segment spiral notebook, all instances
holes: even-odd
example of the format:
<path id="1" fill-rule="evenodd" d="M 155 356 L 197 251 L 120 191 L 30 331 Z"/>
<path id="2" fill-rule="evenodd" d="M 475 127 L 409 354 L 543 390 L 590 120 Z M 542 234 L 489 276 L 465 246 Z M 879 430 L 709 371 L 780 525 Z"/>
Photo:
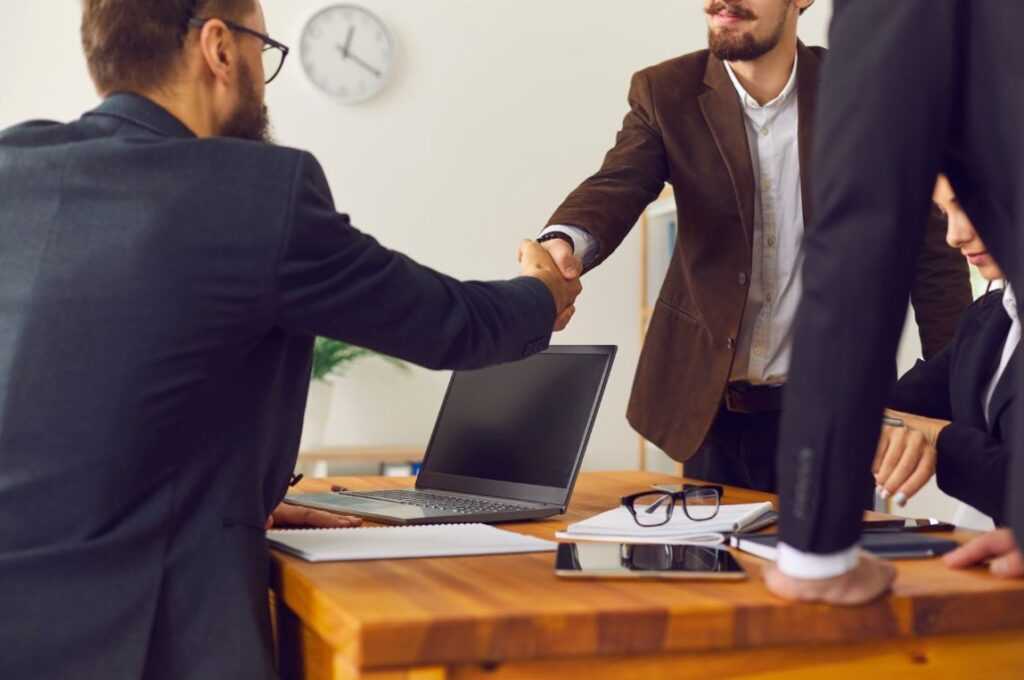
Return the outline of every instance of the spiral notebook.
<path id="1" fill-rule="evenodd" d="M 555 552 L 556 543 L 499 529 L 485 524 L 443 524 L 394 527 L 374 527 L 370 528 L 270 530 L 266 534 L 271 547 L 312 562 L 372 560 L 546 552 Z"/>
<path id="2" fill-rule="evenodd" d="M 655 527 L 639 526 L 624 506 L 617 508 L 569 525 L 565 531 L 556 532 L 556 539 L 567 541 L 597 541 L 642 544 L 723 544 L 730 533 L 753 530 L 767 526 L 777 519 L 771 502 L 722 505 L 714 518 L 706 521 L 692 521 L 681 510 L 674 513 L 668 523 Z"/>

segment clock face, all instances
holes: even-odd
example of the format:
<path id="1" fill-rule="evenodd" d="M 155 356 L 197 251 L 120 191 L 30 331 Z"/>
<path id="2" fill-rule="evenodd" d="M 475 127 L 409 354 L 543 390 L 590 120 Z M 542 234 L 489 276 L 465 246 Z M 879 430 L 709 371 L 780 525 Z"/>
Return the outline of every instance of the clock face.
<path id="1" fill-rule="evenodd" d="M 392 65 L 392 37 L 383 22 L 368 10 L 352 4 L 339 4 L 327 7 L 313 16 L 304 28 L 300 46 L 301 61 L 308 76 L 319 89 L 345 103 L 355 103 L 364 101 L 379 93 L 388 81 Z"/>

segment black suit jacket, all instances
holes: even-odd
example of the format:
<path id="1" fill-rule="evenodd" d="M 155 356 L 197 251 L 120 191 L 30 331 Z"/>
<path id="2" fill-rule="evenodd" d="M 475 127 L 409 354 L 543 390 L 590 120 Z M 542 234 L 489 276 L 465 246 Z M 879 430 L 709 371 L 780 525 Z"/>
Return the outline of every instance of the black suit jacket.
<path id="1" fill-rule="evenodd" d="M 1015 431 L 1016 410 L 1010 407 L 1018 390 L 1014 375 L 1017 359 L 1014 354 L 996 385 L 989 407 L 990 420 L 986 420 L 983 408 L 985 393 L 998 367 L 1010 322 L 1002 304 L 1002 289 L 986 294 L 968 308 L 952 343 L 933 358 L 919 362 L 898 381 L 889 400 L 891 407 L 903 411 L 951 421 L 938 438 L 936 476 L 940 489 L 991 516 L 997 524 L 1002 524 L 1004 517 L 1006 481 L 1011 455 L 1012 436 Z"/>
<path id="2" fill-rule="evenodd" d="M 273 676 L 267 606 L 268 562 L 263 522 L 284 495 L 295 460 L 309 379 L 313 334 L 338 338 L 432 368 L 469 368 L 519 359 L 546 347 L 554 320 L 553 298 L 541 282 L 527 278 L 497 283 L 459 283 L 383 247 L 335 211 L 325 175 L 313 157 L 301 151 L 230 139 L 198 139 L 170 114 L 142 97 L 120 93 L 73 124 L 29 123 L 0 133 L 0 610 L 0 677 L 6 679 L 265 678 Z"/>
<path id="3" fill-rule="evenodd" d="M 844 549 L 857 541 L 860 530 L 859 480 L 868 478 L 890 380 L 887 370 L 898 343 L 913 268 L 937 172 L 947 171 L 960 201 L 1015 287 L 1021 290 L 1020 243 L 1024 101 L 1024 44 L 1018 33 L 1024 22 L 1024 3 L 989 0 L 836 0 L 830 42 L 832 49 L 822 79 L 814 160 L 815 227 L 807 232 L 804 275 L 805 293 L 794 331 L 794 358 L 785 403 L 780 449 L 781 532 L 783 540 L 797 548 L 822 553 Z M 1013 463 L 1016 494 L 1011 494 L 1009 520 L 1024 539 L 1024 469 L 1020 455 Z"/>

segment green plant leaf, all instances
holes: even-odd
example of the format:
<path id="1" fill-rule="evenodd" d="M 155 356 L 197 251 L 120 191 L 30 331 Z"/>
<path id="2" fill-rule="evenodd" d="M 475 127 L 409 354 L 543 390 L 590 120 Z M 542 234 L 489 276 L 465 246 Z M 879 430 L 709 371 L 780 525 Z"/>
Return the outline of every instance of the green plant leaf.
<path id="1" fill-rule="evenodd" d="M 341 341 L 321 337 L 317 337 L 314 344 L 312 370 L 312 378 L 316 380 L 325 381 L 332 375 L 343 375 L 349 366 L 356 361 L 367 357 L 378 356 L 397 368 L 407 372 L 408 367 L 405 363 L 397 359 L 378 354 L 370 350 Z"/>

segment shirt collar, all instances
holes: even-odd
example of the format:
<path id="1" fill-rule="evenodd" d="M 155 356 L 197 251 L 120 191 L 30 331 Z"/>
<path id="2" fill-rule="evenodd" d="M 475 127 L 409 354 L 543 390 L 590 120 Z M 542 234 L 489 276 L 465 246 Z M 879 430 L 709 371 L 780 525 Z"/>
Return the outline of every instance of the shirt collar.
<path id="1" fill-rule="evenodd" d="M 1017 301 L 1013 289 L 1008 281 L 1004 286 L 1004 290 L 1002 299 L 1002 303 L 1006 311 L 1012 322 L 1019 323 L 1019 319 L 1017 309 Z"/>
<path id="2" fill-rule="evenodd" d="M 99 107 L 85 114 L 85 116 L 106 116 L 126 121 L 160 135 L 170 137 L 192 137 L 196 136 L 188 127 L 168 111 L 148 98 L 132 93 L 116 93 L 109 96 Z"/>
<path id="3" fill-rule="evenodd" d="M 756 99 L 749 94 L 739 81 L 728 61 L 723 61 L 726 71 L 744 106 L 753 109 L 771 108 L 785 101 L 796 88 L 797 76 L 797 68 L 799 56 L 798 53 L 794 56 L 794 61 L 790 76 L 783 90 L 777 97 L 763 105 L 759 104 Z"/>

